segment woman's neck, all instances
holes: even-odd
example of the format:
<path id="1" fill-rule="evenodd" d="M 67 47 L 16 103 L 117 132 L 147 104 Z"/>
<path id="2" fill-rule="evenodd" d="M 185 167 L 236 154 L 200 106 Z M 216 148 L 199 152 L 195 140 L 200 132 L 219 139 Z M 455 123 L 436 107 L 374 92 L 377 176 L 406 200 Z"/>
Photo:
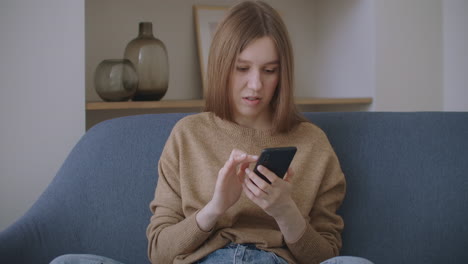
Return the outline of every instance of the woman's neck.
<path id="1" fill-rule="evenodd" d="M 266 114 L 254 117 L 244 116 L 234 116 L 234 122 L 241 126 L 260 130 L 267 130 L 272 129 L 272 115 L 273 114 L 270 113 Z"/>

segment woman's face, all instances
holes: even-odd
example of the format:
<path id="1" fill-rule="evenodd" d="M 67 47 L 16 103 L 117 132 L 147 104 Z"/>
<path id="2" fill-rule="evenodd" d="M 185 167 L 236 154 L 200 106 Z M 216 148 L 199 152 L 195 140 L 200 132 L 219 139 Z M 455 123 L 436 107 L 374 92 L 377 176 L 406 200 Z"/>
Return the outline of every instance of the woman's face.
<path id="1" fill-rule="evenodd" d="M 272 114 L 270 103 L 278 84 L 280 71 L 279 57 L 273 40 L 269 37 L 263 37 L 253 41 L 239 54 L 229 81 L 231 100 L 231 104 L 233 108 L 233 113 L 234 121 L 241 125 L 256 128 L 263 128 L 271 126 Z"/>

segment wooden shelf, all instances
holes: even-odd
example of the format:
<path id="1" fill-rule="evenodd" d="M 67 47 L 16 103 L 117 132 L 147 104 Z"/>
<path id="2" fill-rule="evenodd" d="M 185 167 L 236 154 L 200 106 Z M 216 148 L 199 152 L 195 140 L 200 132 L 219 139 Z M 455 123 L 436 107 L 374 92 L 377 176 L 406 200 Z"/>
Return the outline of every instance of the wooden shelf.
<path id="1" fill-rule="evenodd" d="M 296 98 L 296 104 L 300 106 L 311 105 L 364 105 L 371 104 L 373 100 L 371 97 L 363 97 L 361 98 Z"/>
<path id="2" fill-rule="evenodd" d="M 177 109 L 196 108 L 200 108 L 204 106 L 204 100 L 164 100 L 160 101 L 146 101 L 108 102 L 86 102 L 86 110 L 92 111 L 99 110 L 118 110 L 141 109 Z M 300 106 L 317 105 L 364 105 L 372 103 L 372 98 L 368 97 L 362 98 L 296 98 L 296 104 Z"/>
<path id="3" fill-rule="evenodd" d="M 114 110 L 137 109 L 145 109 L 182 108 L 186 108 L 203 107 L 204 103 L 204 100 L 164 100 L 160 101 L 138 101 L 116 102 L 88 102 L 86 105 L 86 110 Z"/>

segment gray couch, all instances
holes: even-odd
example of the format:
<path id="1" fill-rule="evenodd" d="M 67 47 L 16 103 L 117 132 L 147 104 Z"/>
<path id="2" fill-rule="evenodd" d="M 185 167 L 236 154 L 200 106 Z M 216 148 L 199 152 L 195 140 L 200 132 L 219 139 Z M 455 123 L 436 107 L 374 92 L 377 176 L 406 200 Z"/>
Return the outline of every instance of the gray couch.
<path id="1" fill-rule="evenodd" d="M 326 132 L 339 158 L 348 183 L 348 191 L 343 205 L 339 213 L 345 218 L 344 244 L 341 254 L 366 257 L 377 264 L 414 263 L 468 263 L 468 113 L 427 112 L 417 113 L 389 113 L 358 112 L 354 113 L 306 113 L 306 116 Z M 67 253 L 89 253 L 103 255 L 128 263 L 149 263 L 146 254 L 147 243 L 145 232 L 150 216 L 148 204 L 152 199 L 157 180 L 157 162 L 165 142 L 174 124 L 186 114 L 160 114 L 125 117 L 100 123 L 87 132 L 74 148 L 50 185 L 28 212 L 14 224 L 0 233 L 0 263 L 47 263 L 56 256 Z"/>

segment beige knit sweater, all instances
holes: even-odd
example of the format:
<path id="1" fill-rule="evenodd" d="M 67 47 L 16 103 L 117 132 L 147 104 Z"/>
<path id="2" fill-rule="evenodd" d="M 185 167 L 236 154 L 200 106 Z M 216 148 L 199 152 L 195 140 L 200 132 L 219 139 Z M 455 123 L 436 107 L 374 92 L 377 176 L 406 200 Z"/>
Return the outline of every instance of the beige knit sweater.
<path id="1" fill-rule="evenodd" d="M 337 158 L 326 136 L 321 129 L 311 123 L 303 122 L 288 134 L 272 134 L 270 130 L 258 130 L 242 127 L 234 123 L 223 120 L 213 114 L 205 112 L 183 118 L 175 126 L 166 144 L 159 162 L 159 177 L 154 199 L 150 205 L 153 215 L 146 232 L 149 242 L 148 253 L 152 263 L 192 263 L 231 242 L 238 243 L 254 243 L 260 249 L 273 252 L 285 259 L 290 263 L 317 263 L 338 254 L 341 247 L 341 234 L 344 224 L 341 217 L 335 214 L 345 195 L 345 180 Z M 293 188 L 292 197 L 309 225 L 301 238 L 293 244 L 286 243 L 274 219 L 252 202 L 243 194 L 238 202 L 226 212 L 210 232 L 204 232 L 198 227 L 195 216 L 198 211 L 205 206 L 212 197 L 218 173 L 220 169 L 228 159 L 232 149 L 236 148 L 253 155 L 259 155 L 263 147 L 296 146 L 298 150 L 291 165 L 296 173 L 292 181 Z"/>

